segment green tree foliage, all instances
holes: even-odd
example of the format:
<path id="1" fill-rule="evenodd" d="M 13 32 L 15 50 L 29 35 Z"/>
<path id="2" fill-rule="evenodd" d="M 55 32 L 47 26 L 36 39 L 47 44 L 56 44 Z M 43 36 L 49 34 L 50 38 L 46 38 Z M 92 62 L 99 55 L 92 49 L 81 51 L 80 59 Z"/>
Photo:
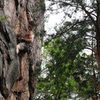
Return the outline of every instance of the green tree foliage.
<path id="1" fill-rule="evenodd" d="M 0 20 L 3 21 L 5 21 L 9 18 L 6 16 L 4 17 L 0 16 Z"/>
<path id="2" fill-rule="evenodd" d="M 97 71 L 98 66 L 95 60 L 93 50 L 95 49 L 96 45 L 96 39 L 95 39 L 98 16 L 97 10 L 98 6 L 98 0 L 48 0 L 51 1 L 51 8 L 54 4 L 58 5 L 59 9 L 64 8 L 65 15 L 66 17 L 70 17 L 72 19 L 69 21 L 64 21 L 63 26 L 56 30 L 56 34 L 54 34 L 50 35 L 48 39 L 45 41 L 44 50 L 44 54 L 46 57 L 47 61 L 43 70 L 44 77 L 41 75 L 39 78 L 39 82 L 37 86 L 38 90 L 36 100 L 69 100 L 70 98 L 82 100 L 90 100 L 99 95 L 100 91 L 100 89 L 96 87 L 99 86 L 100 82 L 99 78 L 99 74 L 98 69 Z M 89 54 L 89 55 L 84 52 L 85 48 L 91 50 L 91 54 Z M 79 12 L 83 14 L 81 18 L 75 17 Z M 44 68 L 46 72 L 44 73 Z M 67 11 L 70 10 L 72 11 Z"/>
<path id="3" fill-rule="evenodd" d="M 49 56 L 49 59 L 47 56 L 46 59 L 48 60 L 46 66 L 46 76 L 44 79 L 42 76 L 39 78 L 38 91 L 37 99 L 35 100 L 66 100 L 70 98 L 72 98 L 72 94 L 77 96 L 73 97 L 75 98 L 79 98 L 82 100 L 82 98 L 86 100 L 86 99 L 90 99 L 96 93 L 98 93 L 98 91 L 95 91 L 94 81 L 94 74 L 93 69 L 97 66 L 93 64 L 93 57 L 94 56 L 85 54 L 83 51 L 85 48 L 90 47 L 88 44 L 88 42 L 87 35 L 83 32 L 83 34 L 80 34 L 80 32 L 77 32 L 77 34 L 74 34 L 73 31 L 77 30 L 73 28 L 73 30 L 68 33 L 65 36 L 64 34 L 59 37 L 54 38 L 52 41 L 48 40 L 51 42 L 45 42 L 45 44 L 44 48 L 46 51 L 44 55 Z M 64 28 L 64 25 L 58 32 L 58 33 L 62 32 L 61 30 L 67 31 L 67 29 L 66 24 Z M 84 29 L 82 26 L 78 31 L 85 31 L 86 24 L 85 26 L 84 24 Z M 71 24 L 67 26 L 69 27 Z M 65 33 L 66 34 L 66 31 Z"/>

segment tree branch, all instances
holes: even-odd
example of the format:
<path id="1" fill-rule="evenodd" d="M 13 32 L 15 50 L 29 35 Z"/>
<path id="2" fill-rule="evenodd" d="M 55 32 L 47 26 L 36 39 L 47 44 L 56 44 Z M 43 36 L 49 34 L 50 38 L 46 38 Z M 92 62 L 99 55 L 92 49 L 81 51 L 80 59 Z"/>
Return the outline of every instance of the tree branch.
<path id="1" fill-rule="evenodd" d="M 95 26 L 96 26 L 96 22 L 95 21 L 91 15 L 90 12 L 88 12 L 84 6 L 85 5 L 79 4 L 82 8 L 82 9 L 89 17 Z"/>

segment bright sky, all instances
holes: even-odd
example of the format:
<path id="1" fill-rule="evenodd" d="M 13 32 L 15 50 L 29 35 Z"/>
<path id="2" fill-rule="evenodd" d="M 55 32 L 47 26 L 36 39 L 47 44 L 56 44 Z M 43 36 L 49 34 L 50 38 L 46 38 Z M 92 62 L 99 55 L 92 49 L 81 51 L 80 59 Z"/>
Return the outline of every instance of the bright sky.
<path id="1" fill-rule="evenodd" d="M 55 27 L 56 26 L 60 27 L 58 26 L 61 26 L 61 22 L 63 21 L 64 18 L 64 22 L 66 20 L 70 21 L 69 20 L 71 21 L 71 20 L 75 18 L 80 19 L 82 18 L 83 14 L 83 12 L 79 12 L 76 14 L 71 17 L 73 18 L 66 17 L 66 18 L 65 20 L 64 17 L 65 14 L 62 9 L 58 10 L 60 11 L 60 13 L 56 13 L 50 14 L 50 11 L 47 11 L 45 14 L 45 16 L 49 15 L 50 16 L 46 18 L 45 27 L 45 31 L 46 29 L 47 34 L 51 34 L 55 32 L 54 26 Z M 46 8 L 47 9 L 48 9 L 50 5 L 50 1 L 46 0 L 45 0 Z M 66 11 L 70 13 L 72 11 L 73 11 L 74 8 L 70 8 L 72 9 L 66 9 Z M 52 7 L 55 9 L 57 9 L 57 6 L 55 5 Z"/>
<path id="2" fill-rule="evenodd" d="M 46 34 L 50 34 L 55 33 L 55 29 L 54 28 L 57 24 L 57 26 L 61 26 L 61 23 L 64 18 L 63 18 L 65 14 L 64 13 L 61 9 L 60 13 L 55 14 L 54 12 L 54 14 L 50 14 L 50 11 L 47 11 L 45 14 L 45 16 L 49 14 L 49 17 L 46 18 L 45 25 Z M 76 14 L 72 16 L 74 17 L 71 18 L 67 17 L 66 20 L 71 20 L 77 18 L 77 19 L 81 19 L 84 17 L 81 17 L 85 14 L 83 12 L 79 12 Z M 50 1 L 46 0 L 45 0 L 46 8 L 47 9 L 49 7 L 50 3 Z M 86 53 L 90 55 L 91 53 L 91 51 L 87 49 L 84 50 L 84 52 L 88 52 Z M 69 9 L 71 10 L 68 9 L 69 12 L 72 10 L 74 9 Z M 55 10 L 57 7 L 58 6 L 54 6 Z M 90 2 L 90 0 L 87 0 L 87 2 Z"/>
<path id="3" fill-rule="evenodd" d="M 47 15 L 49 14 L 49 17 L 46 18 L 45 27 L 45 31 L 46 29 L 47 34 L 51 34 L 55 32 L 54 28 L 55 26 L 60 24 L 63 19 L 64 15 L 64 12 L 61 12 L 57 14 L 50 14 L 50 12 L 48 11 L 44 14 Z M 46 1 L 45 4 L 46 2 L 46 9 L 49 7 L 50 1 Z M 57 6 L 53 7 L 56 8 L 56 7 Z"/>
<path id="4" fill-rule="evenodd" d="M 45 29 L 46 29 L 48 34 L 50 34 L 55 31 L 54 28 L 57 23 L 58 26 L 61 22 L 63 18 L 64 14 L 63 12 L 59 14 L 54 14 L 49 16 L 48 20 L 49 21 L 45 23 Z"/>
<path id="5" fill-rule="evenodd" d="M 62 21 L 64 16 L 64 12 L 61 10 L 60 9 L 60 13 L 56 14 L 50 14 L 50 11 L 48 11 L 44 14 L 47 15 L 49 14 L 49 16 L 46 20 L 45 24 L 45 28 L 47 32 L 47 34 L 52 34 L 50 33 L 55 32 L 54 28 L 56 25 L 60 25 L 61 21 Z M 71 20 L 75 18 L 79 19 L 83 19 L 82 18 L 84 14 L 84 13 L 80 11 L 76 14 L 74 14 L 72 18 L 67 17 L 66 19 L 69 20 Z M 50 2 L 52 1 L 45 0 L 46 10 L 50 7 Z M 90 4 L 95 0 L 83 0 L 84 3 L 85 1 L 88 5 L 92 5 Z M 73 11 L 73 7 L 72 9 L 66 9 L 67 12 L 72 12 Z M 56 9 L 57 9 L 57 5 L 54 5 L 53 8 Z"/>

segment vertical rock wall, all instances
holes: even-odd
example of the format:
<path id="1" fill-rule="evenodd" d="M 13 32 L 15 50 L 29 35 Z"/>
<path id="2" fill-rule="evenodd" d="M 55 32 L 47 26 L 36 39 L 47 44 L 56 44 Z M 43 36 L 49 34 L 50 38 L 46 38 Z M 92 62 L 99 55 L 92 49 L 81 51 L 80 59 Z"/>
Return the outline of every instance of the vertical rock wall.
<path id="1" fill-rule="evenodd" d="M 0 100 L 5 100 L 6 98 L 9 100 L 34 100 L 35 90 L 36 90 L 35 85 L 36 85 L 38 72 L 40 68 L 41 62 L 41 46 L 43 38 L 44 32 L 44 15 L 45 7 L 44 0 L 0 0 L 0 90 L 1 94 L 0 96 Z"/>

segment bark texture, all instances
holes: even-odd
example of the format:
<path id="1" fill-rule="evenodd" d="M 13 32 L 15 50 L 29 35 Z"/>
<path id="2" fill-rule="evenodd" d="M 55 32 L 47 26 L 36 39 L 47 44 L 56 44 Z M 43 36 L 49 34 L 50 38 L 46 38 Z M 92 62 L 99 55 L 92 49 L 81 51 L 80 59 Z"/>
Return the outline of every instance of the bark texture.
<path id="1" fill-rule="evenodd" d="M 94 79 L 95 83 L 94 81 L 95 85 L 94 88 L 95 86 L 95 97 L 94 95 L 93 100 L 99 100 L 100 98 L 100 92 L 99 94 L 100 90 L 100 0 L 97 0 L 97 16 L 95 28 L 96 30 L 96 37 L 97 45 L 97 49 L 95 53 L 96 58 L 98 65 L 97 70 L 96 68 L 96 72 L 93 73 L 95 73 L 94 75 Z"/>
<path id="2" fill-rule="evenodd" d="M 44 34 L 44 15 L 45 7 L 44 0 L 0 0 L 0 45 L 0 100 L 34 100 L 35 96 L 36 88 L 37 76 L 39 73 L 41 62 L 41 46 Z"/>

